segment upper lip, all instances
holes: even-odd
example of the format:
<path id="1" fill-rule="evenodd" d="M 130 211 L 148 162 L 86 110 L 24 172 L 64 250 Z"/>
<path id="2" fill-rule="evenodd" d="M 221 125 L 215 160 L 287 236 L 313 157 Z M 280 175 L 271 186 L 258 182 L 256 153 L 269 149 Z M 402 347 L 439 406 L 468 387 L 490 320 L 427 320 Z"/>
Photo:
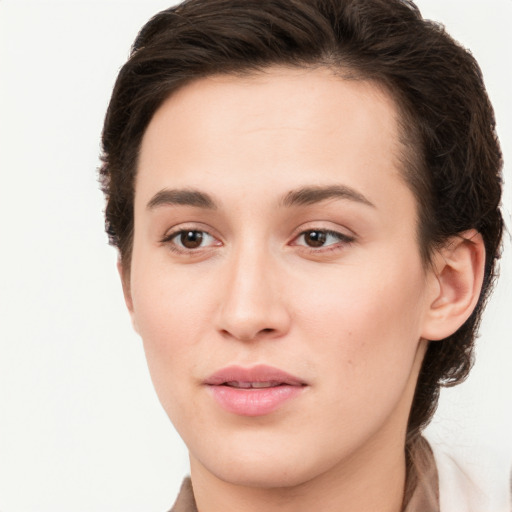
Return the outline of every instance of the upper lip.
<path id="1" fill-rule="evenodd" d="M 247 383 L 270 382 L 280 385 L 302 386 L 306 384 L 303 380 L 282 370 L 271 366 L 263 365 L 257 365 L 249 368 L 245 368 L 240 366 L 233 365 L 221 369 L 215 372 L 203 382 L 207 385 L 221 385 L 230 382 L 243 382 Z"/>

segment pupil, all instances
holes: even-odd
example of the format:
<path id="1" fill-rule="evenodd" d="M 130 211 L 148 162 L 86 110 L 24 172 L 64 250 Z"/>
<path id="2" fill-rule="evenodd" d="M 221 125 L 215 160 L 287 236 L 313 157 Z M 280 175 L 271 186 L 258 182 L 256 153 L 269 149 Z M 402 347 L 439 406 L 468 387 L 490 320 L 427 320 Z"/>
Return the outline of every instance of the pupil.
<path id="1" fill-rule="evenodd" d="M 307 244 L 308 245 L 312 247 L 318 247 L 323 246 L 326 240 L 326 235 L 324 232 L 318 231 L 309 231 L 311 232 L 307 232 L 305 236 L 305 240 Z"/>
<path id="2" fill-rule="evenodd" d="M 183 246 L 189 249 L 197 248 L 201 245 L 203 238 L 203 234 L 199 231 L 189 231 L 181 233 L 180 240 Z"/>

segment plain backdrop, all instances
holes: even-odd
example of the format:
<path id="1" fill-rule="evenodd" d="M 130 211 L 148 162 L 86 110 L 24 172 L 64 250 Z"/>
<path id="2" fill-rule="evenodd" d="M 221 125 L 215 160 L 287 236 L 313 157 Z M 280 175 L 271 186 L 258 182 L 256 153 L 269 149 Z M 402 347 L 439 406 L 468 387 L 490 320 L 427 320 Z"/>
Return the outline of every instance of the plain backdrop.
<path id="1" fill-rule="evenodd" d="M 132 332 L 115 266 L 117 253 L 109 247 L 103 229 L 103 199 L 97 184 L 99 142 L 103 118 L 115 77 L 139 28 L 155 13 L 173 3 L 164 1 L 0 0 L 0 493 L 0 512 L 163 511 L 169 509 L 188 466 L 186 451 L 159 404 L 153 391 L 139 338 Z M 485 464 L 493 470 L 492 478 L 505 482 L 512 457 L 512 275 L 510 235 L 506 235 L 501 281 L 488 309 L 477 346 L 477 361 L 470 379 L 459 387 L 444 391 L 438 413 L 428 432 L 429 437 L 469 465 Z M 505 220 L 511 227 L 512 97 L 511 34 L 512 0 L 418 0 L 424 16 L 443 22 L 454 37 L 471 49 L 481 65 L 495 110 L 506 163 Z"/>

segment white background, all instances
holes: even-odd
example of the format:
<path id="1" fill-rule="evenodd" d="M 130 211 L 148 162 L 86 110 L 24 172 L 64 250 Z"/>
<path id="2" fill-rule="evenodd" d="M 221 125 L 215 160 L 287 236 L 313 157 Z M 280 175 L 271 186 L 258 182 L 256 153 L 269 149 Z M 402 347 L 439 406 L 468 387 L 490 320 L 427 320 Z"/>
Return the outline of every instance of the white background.
<path id="1" fill-rule="evenodd" d="M 169 1 L 0 0 L 0 499 L 0 512 L 163 511 L 170 507 L 187 467 L 186 452 L 153 393 L 139 338 L 131 330 L 115 268 L 116 252 L 107 246 L 102 217 L 103 199 L 97 185 L 99 141 L 103 118 L 115 77 L 139 28 L 154 13 L 169 6 Z M 512 287 L 511 242 L 507 234 L 501 282 L 488 309 L 477 347 L 477 363 L 470 379 L 460 387 L 443 392 L 440 409 L 428 435 L 457 456 L 471 460 L 471 453 L 491 467 L 497 480 L 503 481 L 512 456 Z M 512 0 L 420 0 L 423 15 L 443 22 L 451 34 L 472 50 L 481 65 L 495 110 L 506 163 L 505 218 L 511 227 L 512 97 L 511 27 Z"/>

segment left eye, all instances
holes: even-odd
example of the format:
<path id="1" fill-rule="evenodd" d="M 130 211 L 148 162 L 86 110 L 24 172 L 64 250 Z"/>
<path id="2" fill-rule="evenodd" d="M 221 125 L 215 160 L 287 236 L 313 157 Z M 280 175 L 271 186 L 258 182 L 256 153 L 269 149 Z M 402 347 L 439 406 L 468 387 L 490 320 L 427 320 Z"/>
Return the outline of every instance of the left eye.
<path id="1" fill-rule="evenodd" d="M 215 244 L 215 238 L 207 232 L 198 230 L 182 230 L 171 235 L 167 240 L 172 243 L 180 249 L 185 250 L 192 250 L 213 245 Z"/>
<path id="2" fill-rule="evenodd" d="M 353 241 L 351 237 L 334 231 L 326 230 L 319 230 L 314 229 L 305 231 L 298 236 L 294 245 L 301 245 L 313 248 L 317 248 L 331 246 L 341 242 L 349 243 Z"/>

